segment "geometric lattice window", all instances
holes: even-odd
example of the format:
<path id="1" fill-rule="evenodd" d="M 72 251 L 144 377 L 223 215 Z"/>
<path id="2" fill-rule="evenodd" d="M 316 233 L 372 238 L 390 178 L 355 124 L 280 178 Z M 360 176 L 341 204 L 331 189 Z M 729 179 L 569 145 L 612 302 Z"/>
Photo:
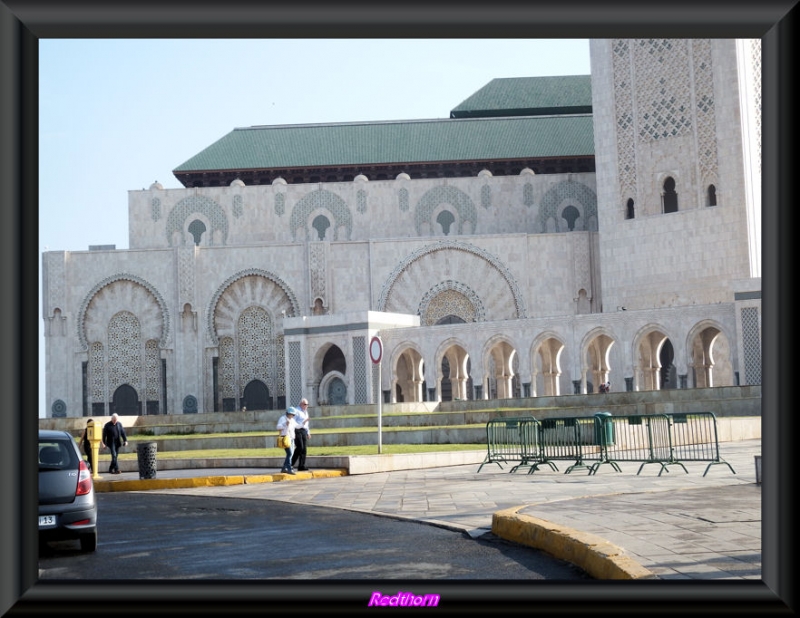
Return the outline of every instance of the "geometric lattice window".
<path id="1" fill-rule="evenodd" d="M 239 390 L 243 393 L 243 388 L 253 380 L 259 380 L 269 387 L 274 386 L 270 369 L 273 363 L 272 326 L 268 313 L 262 307 L 252 306 L 247 308 L 240 314 L 237 325 L 237 340 L 239 344 Z"/>
<path id="2" fill-rule="evenodd" d="M 354 404 L 365 404 L 369 403 L 369 387 L 367 383 L 366 345 L 366 338 L 361 336 L 352 338 L 353 353 L 354 383 Z"/>
<path id="3" fill-rule="evenodd" d="M 161 375 L 161 369 L 162 365 L 157 340 L 148 340 L 145 345 L 146 389 L 146 399 L 151 401 L 160 399 Z"/>
<path id="4" fill-rule="evenodd" d="M 108 370 L 109 378 L 108 389 L 110 394 L 123 384 L 128 384 L 135 388 L 141 384 L 142 369 L 141 364 L 143 345 L 141 339 L 139 322 L 135 315 L 127 311 L 121 311 L 111 318 L 108 328 Z"/>
<path id="5" fill-rule="evenodd" d="M 446 318 L 450 320 L 448 323 L 453 323 L 452 318 L 457 317 L 460 322 L 471 322 L 475 321 L 476 311 L 475 306 L 466 295 L 459 291 L 454 289 L 448 289 L 439 293 L 431 300 L 421 321 L 423 325 L 430 325 L 439 324 Z"/>
<path id="6" fill-rule="evenodd" d="M 288 361 L 289 365 L 286 372 L 289 377 L 289 392 L 286 394 L 291 402 L 298 402 L 303 396 L 303 388 L 301 374 L 302 355 L 301 352 L 301 343 L 293 341 L 288 344 Z"/>
<path id="7" fill-rule="evenodd" d="M 754 307 L 742 308 L 741 312 L 744 354 L 745 383 L 749 385 L 752 384 L 761 384 L 762 377 L 761 360 L 761 345 L 759 319 L 759 314 L 758 309 Z"/>
<path id="8" fill-rule="evenodd" d="M 229 337 L 221 337 L 219 341 L 219 351 L 218 370 L 219 390 L 220 394 L 223 399 L 230 399 L 236 397 L 235 380 L 235 372 L 234 355 L 235 351 L 233 339 Z"/>
<path id="9" fill-rule="evenodd" d="M 93 342 L 90 347 L 89 367 L 88 367 L 90 395 L 92 402 L 103 402 L 106 400 L 105 391 L 105 371 L 104 373 L 105 358 L 104 349 L 102 344 L 98 342 Z"/>

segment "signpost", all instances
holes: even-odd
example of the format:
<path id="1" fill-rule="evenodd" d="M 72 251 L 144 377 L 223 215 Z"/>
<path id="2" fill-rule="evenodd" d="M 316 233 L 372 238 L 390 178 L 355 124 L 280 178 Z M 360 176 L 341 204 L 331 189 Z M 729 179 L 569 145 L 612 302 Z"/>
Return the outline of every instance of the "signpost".
<path id="1" fill-rule="evenodd" d="M 383 349 L 381 339 L 377 336 L 373 336 L 369 345 L 369 351 L 372 362 L 376 365 L 378 370 L 377 383 L 377 416 L 378 422 L 378 454 L 382 453 L 382 404 L 381 381 L 381 361 Z"/>

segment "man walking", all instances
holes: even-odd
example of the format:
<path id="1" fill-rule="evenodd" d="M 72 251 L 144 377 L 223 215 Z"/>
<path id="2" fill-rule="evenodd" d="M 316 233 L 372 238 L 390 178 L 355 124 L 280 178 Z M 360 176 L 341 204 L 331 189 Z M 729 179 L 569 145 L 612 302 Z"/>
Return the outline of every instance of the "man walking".
<path id="1" fill-rule="evenodd" d="M 121 447 L 128 445 L 127 437 L 122 425 L 118 420 L 118 416 L 115 412 L 111 417 L 111 420 L 104 425 L 102 436 L 102 448 L 109 448 L 111 456 L 111 461 L 109 469 L 109 473 L 114 474 L 120 474 L 120 470 L 118 464 L 118 452 Z"/>
<path id="2" fill-rule="evenodd" d="M 303 398 L 298 405 L 295 421 L 298 426 L 295 431 L 295 450 L 292 457 L 292 464 L 299 471 L 309 471 L 306 466 L 307 444 L 310 437 L 309 420 L 309 415 L 307 411 L 308 403 L 307 399 Z"/>

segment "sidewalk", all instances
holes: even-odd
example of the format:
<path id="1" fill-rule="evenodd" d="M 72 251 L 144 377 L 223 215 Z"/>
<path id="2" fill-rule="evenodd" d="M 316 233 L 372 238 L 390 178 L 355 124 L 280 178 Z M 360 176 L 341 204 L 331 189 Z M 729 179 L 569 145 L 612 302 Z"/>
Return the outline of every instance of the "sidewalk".
<path id="1" fill-rule="evenodd" d="M 290 476 L 264 468 L 171 470 L 157 473 L 157 478 L 140 480 L 136 471 L 113 476 L 104 473 L 95 483 L 98 492 L 150 490 L 274 500 L 352 510 L 420 521 L 465 532 L 475 537 L 491 531 L 502 538 L 545 550 L 580 567 L 598 579 L 686 579 L 715 580 L 761 579 L 761 485 L 756 483 L 755 455 L 761 455 L 761 440 L 721 443 L 720 457 L 732 466 L 699 462 L 684 462 L 687 472 L 675 464 L 659 476 L 659 465 L 646 465 L 639 475 L 639 463 L 620 463 L 621 473 L 602 465 L 592 477 L 581 469 L 565 475 L 566 464 L 555 471 L 545 467 L 530 475 L 524 470 L 509 474 L 509 466 L 486 464 L 478 474 L 478 464 L 383 472 L 348 476 L 346 470 L 315 470 Z"/>

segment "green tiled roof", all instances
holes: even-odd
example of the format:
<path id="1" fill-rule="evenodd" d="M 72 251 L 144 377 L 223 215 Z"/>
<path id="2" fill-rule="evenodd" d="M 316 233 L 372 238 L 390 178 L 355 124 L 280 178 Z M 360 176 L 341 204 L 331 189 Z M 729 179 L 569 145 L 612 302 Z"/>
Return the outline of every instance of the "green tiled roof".
<path id="1" fill-rule="evenodd" d="M 217 170 L 266 169 L 302 167 L 438 162 L 550 157 L 594 156 L 592 116 L 588 114 L 578 115 L 533 117 L 525 116 L 322 124 L 263 126 L 235 129 L 175 169 L 176 173 Z"/>
<path id="2" fill-rule="evenodd" d="M 515 116 L 546 115 L 572 113 L 590 113 L 592 108 L 590 74 L 577 76 L 556 76 L 494 79 L 460 104 L 451 111 L 451 118 L 498 116 Z"/>

